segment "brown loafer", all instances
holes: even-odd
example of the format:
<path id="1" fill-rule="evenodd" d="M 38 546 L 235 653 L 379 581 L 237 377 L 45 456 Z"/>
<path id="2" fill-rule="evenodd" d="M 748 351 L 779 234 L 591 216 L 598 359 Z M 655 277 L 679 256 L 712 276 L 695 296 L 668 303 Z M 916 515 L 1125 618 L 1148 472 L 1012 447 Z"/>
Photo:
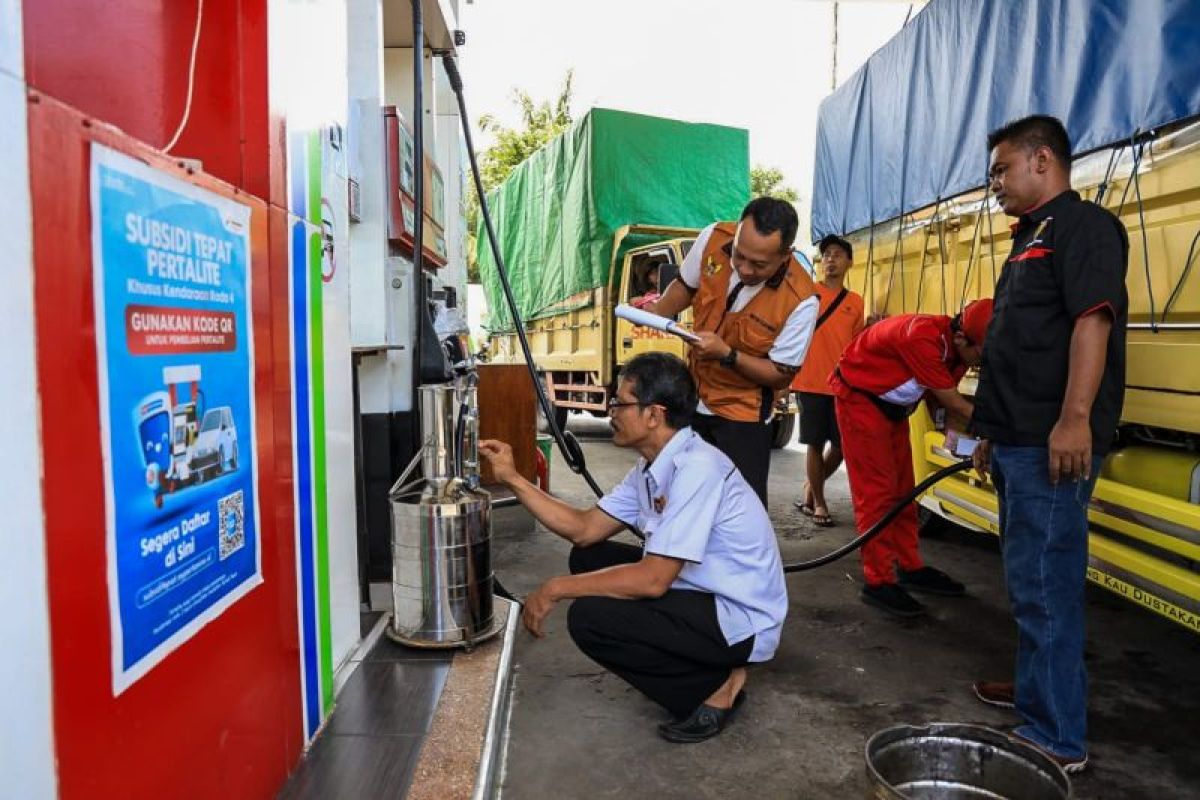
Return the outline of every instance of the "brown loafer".
<path id="1" fill-rule="evenodd" d="M 1009 738 L 1015 741 L 1029 746 L 1037 750 L 1054 762 L 1068 775 L 1078 774 L 1084 771 L 1088 764 L 1088 755 L 1077 757 L 1063 756 L 1048 749 L 1014 731 L 1009 733 Z"/>
<path id="2" fill-rule="evenodd" d="M 996 707 L 1010 709 L 1015 707 L 1014 683 L 1008 682 L 995 682 L 979 681 L 972 684 L 973 692 L 981 702 Z"/>

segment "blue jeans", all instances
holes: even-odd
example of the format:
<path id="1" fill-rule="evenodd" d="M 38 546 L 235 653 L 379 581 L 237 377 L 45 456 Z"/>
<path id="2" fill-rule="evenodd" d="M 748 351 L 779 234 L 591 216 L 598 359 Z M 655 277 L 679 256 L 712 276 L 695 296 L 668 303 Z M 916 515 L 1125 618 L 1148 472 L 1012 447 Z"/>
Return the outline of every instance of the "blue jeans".
<path id="1" fill-rule="evenodd" d="M 1083 656 L 1085 636 L 1084 600 L 1087 560 L 1087 507 L 1103 458 L 1095 456 L 1089 481 L 1062 480 L 1055 486 L 1049 482 L 1047 448 L 993 445 L 991 460 L 992 473 L 999 497 L 1001 543 L 1007 587 L 1019 634 L 1015 675 L 1015 704 L 1026 723 L 1015 732 L 1056 754 L 1073 758 L 1086 756 L 1087 679 Z"/>

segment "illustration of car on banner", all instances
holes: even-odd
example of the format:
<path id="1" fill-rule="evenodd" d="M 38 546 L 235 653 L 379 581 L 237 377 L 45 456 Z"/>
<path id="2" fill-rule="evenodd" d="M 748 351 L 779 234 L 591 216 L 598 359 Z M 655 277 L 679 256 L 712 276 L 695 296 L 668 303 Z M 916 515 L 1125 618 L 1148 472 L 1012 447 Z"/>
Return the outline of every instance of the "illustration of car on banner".
<path id="1" fill-rule="evenodd" d="M 190 466 L 192 472 L 196 473 L 201 481 L 236 470 L 237 466 L 237 433 L 230 406 L 209 409 L 205 412 L 199 428 L 199 434 L 194 445 Z"/>

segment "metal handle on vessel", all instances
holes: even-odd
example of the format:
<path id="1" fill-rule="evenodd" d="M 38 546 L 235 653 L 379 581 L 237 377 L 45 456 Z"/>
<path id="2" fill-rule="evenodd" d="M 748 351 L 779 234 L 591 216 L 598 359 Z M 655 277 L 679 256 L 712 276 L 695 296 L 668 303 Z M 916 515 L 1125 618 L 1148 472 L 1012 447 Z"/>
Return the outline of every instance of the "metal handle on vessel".
<path id="1" fill-rule="evenodd" d="M 429 440 L 420 448 L 419 448 L 412 459 L 388 491 L 389 497 L 397 494 L 413 471 L 420 462 L 425 451 L 429 446 Z"/>

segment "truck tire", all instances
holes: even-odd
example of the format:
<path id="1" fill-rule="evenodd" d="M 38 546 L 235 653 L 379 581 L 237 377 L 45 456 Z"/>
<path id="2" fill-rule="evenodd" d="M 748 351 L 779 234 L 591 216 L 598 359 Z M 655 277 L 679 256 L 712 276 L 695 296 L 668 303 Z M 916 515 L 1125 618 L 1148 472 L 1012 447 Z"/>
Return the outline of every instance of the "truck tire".
<path id="1" fill-rule="evenodd" d="M 772 430 L 772 449 L 778 449 L 785 447 L 791 440 L 795 430 L 796 419 L 796 415 L 792 414 L 778 416 L 771 422 Z"/>
<path id="2" fill-rule="evenodd" d="M 555 405 L 553 407 L 554 418 L 560 430 L 566 431 L 569 409 Z M 542 432 L 550 433 L 550 425 L 546 420 L 539 402 L 537 409 L 538 430 Z"/>
<path id="3" fill-rule="evenodd" d="M 953 528 L 954 524 L 932 510 L 918 503 L 917 507 L 918 531 L 921 536 L 928 535 L 936 537 L 947 532 Z"/>

